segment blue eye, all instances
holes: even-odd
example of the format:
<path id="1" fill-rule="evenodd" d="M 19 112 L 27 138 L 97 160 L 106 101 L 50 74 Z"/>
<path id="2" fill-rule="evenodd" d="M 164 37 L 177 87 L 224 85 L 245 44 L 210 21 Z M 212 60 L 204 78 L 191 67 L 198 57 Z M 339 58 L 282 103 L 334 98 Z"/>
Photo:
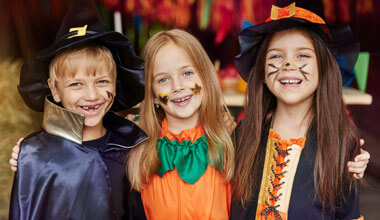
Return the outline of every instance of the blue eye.
<path id="1" fill-rule="evenodd" d="M 283 57 L 281 55 L 275 54 L 277 55 L 273 55 L 268 58 L 270 59 L 277 59 Z"/>
<path id="2" fill-rule="evenodd" d="M 106 80 L 100 80 L 99 79 L 98 84 L 107 84 L 111 82 L 107 80 Z"/>
<path id="3" fill-rule="evenodd" d="M 73 83 L 69 84 L 69 87 L 79 87 L 81 84 L 78 82 Z"/>
<path id="4" fill-rule="evenodd" d="M 299 57 L 302 58 L 309 58 L 312 57 L 306 54 L 300 54 Z"/>
<path id="5" fill-rule="evenodd" d="M 168 78 L 162 78 L 157 81 L 160 83 L 164 83 L 168 81 Z"/>
<path id="6" fill-rule="evenodd" d="M 193 75 L 193 72 L 189 71 L 187 71 L 182 74 L 185 76 L 189 76 Z"/>

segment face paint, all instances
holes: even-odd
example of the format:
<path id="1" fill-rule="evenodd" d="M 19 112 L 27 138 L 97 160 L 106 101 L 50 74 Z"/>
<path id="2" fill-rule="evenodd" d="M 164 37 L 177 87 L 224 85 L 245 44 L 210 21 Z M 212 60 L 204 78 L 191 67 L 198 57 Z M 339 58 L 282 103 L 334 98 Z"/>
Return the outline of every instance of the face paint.
<path id="1" fill-rule="evenodd" d="M 167 105 L 168 99 L 169 99 L 168 96 L 169 98 L 169 93 L 166 93 L 162 94 L 164 93 L 159 93 L 159 98 L 160 102 L 166 105 Z"/>
<path id="2" fill-rule="evenodd" d="M 194 94 L 195 95 L 197 96 L 200 95 L 201 89 L 202 89 L 196 82 L 194 86 L 195 87 L 190 88 Z"/>
<path id="3" fill-rule="evenodd" d="M 106 109 L 108 109 L 113 103 L 113 95 L 114 97 L 113 93 L 109 92 L 110 91 L 106 91 L 108 98 L 112 100 L 107 106 Z"/>
<path id="4" fill-rule="evenodd" d="M 268 66 L 269 66 L 275 69 L 275 70 L 268 73 L 268 79 L 270 75 L 274 74 L 279 72 L 280 68 L 275 66 L 274 64 L 268 64 Z"/>
<path id="5" fill-rule="evenodd" d="M 114 95 L 110 92 L 108 91 L 106 91 L 108 98 L 110 98 Z"/>
<path id="6" fill-rule="evenodd" d="M 305 76 L 310 73 L 304 71 L 303 69 L 306 65 L 307 67 L 307 64 L 302 65 L 304 66 L 299 67 L 299 70 L 302 74 L 306 81 L 308 81 L 308 78 Z"/>

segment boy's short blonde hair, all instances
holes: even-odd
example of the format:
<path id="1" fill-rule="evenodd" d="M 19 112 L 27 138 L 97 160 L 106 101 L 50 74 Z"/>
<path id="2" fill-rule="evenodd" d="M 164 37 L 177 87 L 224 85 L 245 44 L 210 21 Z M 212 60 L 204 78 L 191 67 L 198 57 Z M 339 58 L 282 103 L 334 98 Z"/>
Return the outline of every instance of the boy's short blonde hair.
<path id="1" fill-rule="evenodd" d="M 99 45 L 87 45 L 83 46 L 70 49 L 66 50 L 60 53 L 54 57 L 50 64 L 49 69 L 50 79 L 54 87 L 59 78 L 65 76 L 74 77 L 78 71 L 79 65 L 85 65 L 86 73 L 88 75 L 96 75 L 99 69 L 104 69 L 108 71 L 111 75 L 114 80 L 116 77 L 116 65 L 113 58 L 111 53 L 106 47 Z"/>

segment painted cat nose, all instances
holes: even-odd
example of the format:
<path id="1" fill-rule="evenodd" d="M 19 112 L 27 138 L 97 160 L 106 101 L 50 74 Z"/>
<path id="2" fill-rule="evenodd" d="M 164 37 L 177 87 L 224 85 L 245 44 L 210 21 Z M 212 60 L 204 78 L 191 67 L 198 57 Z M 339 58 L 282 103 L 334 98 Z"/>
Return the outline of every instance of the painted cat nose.
<path id="1" fill-rule="evenodd" d="M 282 64 L 282 69 L 289 70 L 293 70 L 297 69 L 296 65 L 295 65 L 291 62 L 287 61 Z"/>

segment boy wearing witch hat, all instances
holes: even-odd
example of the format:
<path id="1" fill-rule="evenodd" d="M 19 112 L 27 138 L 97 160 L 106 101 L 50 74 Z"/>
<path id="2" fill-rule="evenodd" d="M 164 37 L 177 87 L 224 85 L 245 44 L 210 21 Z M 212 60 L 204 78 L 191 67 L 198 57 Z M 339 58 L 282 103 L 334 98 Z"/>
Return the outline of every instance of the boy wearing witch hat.
<path id="1" fill-rule="evenodd" d="M 131 195 L 127 178 L 125 174 L 125 160 L 129 149 L 147 139 L 147 135 L 137 126 L 109 111 L 118 111 L 127 109 L 142 101 L 144 94 L 144 69 L 143 62 L 134 52 L 129 40 L 120 33 L 106 31 L 93 0 L 76 0 L 71 2 L 71 6 L 64 19 L 53 45 L 27 60 L 22 69 L 18 89 L 26 104 L 35 111 L 45 111 L 41 131 L 33 134 L 23 140 L 18 161 L 18 171 L 15 176 L 12 190 L 9 219 L 119 219 L 136 218 L 132 215 L 140 212 L 138 198 Z M 131 198 L 136 198 L 134 204 Z"/>

